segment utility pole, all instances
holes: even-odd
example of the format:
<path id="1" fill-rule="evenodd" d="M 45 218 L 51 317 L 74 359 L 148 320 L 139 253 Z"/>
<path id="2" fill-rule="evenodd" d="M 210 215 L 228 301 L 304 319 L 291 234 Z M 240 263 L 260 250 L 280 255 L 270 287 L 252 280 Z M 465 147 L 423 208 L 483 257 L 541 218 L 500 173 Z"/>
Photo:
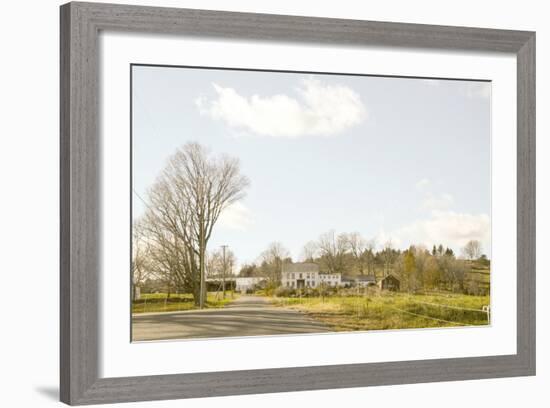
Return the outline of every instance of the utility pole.
<path id="1" fill-rule="evenodd" d="M 205 238 L 205 221 L 204 210 L 202 207 L 199 213 L 199 250 L 200 284 L 200 294 L 199 301 L 200 305 L 199 308 L 202 309 L 205 307 L 205 303 L 207 299 L 207 291 L 205 273 L 205 254 L 206 250 L 205 245 L 206 245 Z M 200 186 L 201 191 L 200 193 L 200 197 L 203 197 L 202 188 L 202 182 Z"/>
<path id="2" fill-rule="evenodd" d="M 232 282 L 231 289 L 231 297 L 233 300 L 234 296 L 235 286 L 235 281 L 233 279 L 233 261 L 231 258 L 230 263 L 230 269 L 232 277 L 231 282 Z"/>
<path id="3" fill-rule="evenodd" d="M 226 271 L 226 248 L 229 246 L 227 245 L 222 245 L 221 248 L 222 248 L 223 258 L 223 262 L 222 281 L 222 287 L 223 299 L 225 299 L 226 295 L 225 285 Z"/>
<path id="4" fill-rule="evenodd" d="M 206 299 L 205 300 L 206 295 L 205 290 L 206 290 L 205 279 L 205 269 L 204 238 L 204 227 L 201 221 L 200 230 L 200 241 L 199 245 L 200 245 L 199 255 L 200 279 L 200 283 L 199 308 L 202 309 L 204 308 Z"/>

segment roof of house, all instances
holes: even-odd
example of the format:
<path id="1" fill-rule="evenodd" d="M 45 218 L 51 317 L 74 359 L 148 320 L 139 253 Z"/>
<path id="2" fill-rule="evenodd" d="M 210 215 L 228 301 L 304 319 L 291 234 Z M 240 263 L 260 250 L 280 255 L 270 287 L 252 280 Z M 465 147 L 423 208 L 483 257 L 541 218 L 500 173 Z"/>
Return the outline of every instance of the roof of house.
<path id="1" fill-rule="evenodd" d="M 233 278 L 238 282 L 259 282 L 263 280 L 267 279 L 267 277 L 260 276 L 246 277 L 237 276 L 237 277 Z"/>
<path id="2" fill-rule="evenodd" d="M 313 263 L 287 263 L 282 265 L 282 272 L 293 272 L 304 273 L 319 272 L 319 267 L 317 264 Z"/>
<path id="3" fill-rule="evenodd" d="M 360 276 L 356 277 L 356 280 L 362 282 L 376 282 L 376 277 L 373 275 L 363 275 L 365 276 Z"/>
<path id="4" fill-rule="evenodd" d="M 382 281 L 389 278 L 392 278 L 398 281 L 400 281 L 400 279 L 394 275 L 392 274 L 390 274 L 380 279 L 380 281 Z"/>
<path id="5" fill-rule="evenodd" d="M 362 276 L 358 276 L 352 277 L 347 276 L 340 279 L 344 282 L 376 282 L 376 277 L 373 275 L 366 275 Z"/>

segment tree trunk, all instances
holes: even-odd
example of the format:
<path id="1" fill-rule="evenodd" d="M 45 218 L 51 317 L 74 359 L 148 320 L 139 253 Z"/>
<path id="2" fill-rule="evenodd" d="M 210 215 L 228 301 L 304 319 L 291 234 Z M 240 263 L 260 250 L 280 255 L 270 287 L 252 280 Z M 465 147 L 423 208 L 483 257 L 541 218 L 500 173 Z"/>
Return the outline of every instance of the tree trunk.
<path id="1" fill-rule="evenodd" d="M 201 290 L 201 289 L 200 285 L 196 285 L 196 283 L 193 287 L 192 294 L 193 292 L 193 298 L 195 306 L 199 306 L 200 308 L 200 300 L 201 294 L 200 296 Z"/>

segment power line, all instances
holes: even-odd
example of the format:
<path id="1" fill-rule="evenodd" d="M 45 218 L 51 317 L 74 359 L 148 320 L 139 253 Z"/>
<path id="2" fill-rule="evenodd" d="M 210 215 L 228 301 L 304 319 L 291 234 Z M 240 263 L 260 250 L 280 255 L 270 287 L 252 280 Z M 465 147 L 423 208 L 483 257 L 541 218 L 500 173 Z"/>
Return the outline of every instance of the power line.
<path id="1" fill-rule="evenodd" d="M 390 309 L 418 317 L 424 318 L 446 323 L 456 325 L 463 326 L 467 326 L 467 324 L 441 319 L 426 315 L 419 314 L 412 312 L 404 310 L 390 306 L 386 306 Z"/>
<path id="2" fill-rule="evenodd" d="M 145 206 L 151 210 L 152 210 L 151 206 L 139 195 L 135 189 L 132 189 L 133 192 Z"/>
<path id="3" fill-rule="evenodd" d="M 426 305 L 435 306 L 452 309 L 459 310 L 469 311 L 473 312 L 486 313 L 486 311 L 480 309 L 466 308 L 455 306 L 427 302 L 411 299 L 413 298 L 406 298 L 409 300 L 414 303 L 422 304 Z"/>

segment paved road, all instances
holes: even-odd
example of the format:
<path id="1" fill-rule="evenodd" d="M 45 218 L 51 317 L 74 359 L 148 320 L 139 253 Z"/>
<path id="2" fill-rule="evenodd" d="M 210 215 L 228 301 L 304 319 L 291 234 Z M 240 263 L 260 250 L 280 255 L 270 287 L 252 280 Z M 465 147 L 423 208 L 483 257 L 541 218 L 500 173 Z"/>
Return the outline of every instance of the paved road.
<path id="1" fill-rule="evenodd" d="M 330 331 L 327 326 L 308 317 L 300 312 L 272 306 L 267 299 L 255 296 L 241 296 L 240 298 L 226 306 L 225 308 L 163 313 L 137 314 L 133 316 L 133 341 L 195 338 L 247 336 L 285 334 L 313 333 Z"/>

